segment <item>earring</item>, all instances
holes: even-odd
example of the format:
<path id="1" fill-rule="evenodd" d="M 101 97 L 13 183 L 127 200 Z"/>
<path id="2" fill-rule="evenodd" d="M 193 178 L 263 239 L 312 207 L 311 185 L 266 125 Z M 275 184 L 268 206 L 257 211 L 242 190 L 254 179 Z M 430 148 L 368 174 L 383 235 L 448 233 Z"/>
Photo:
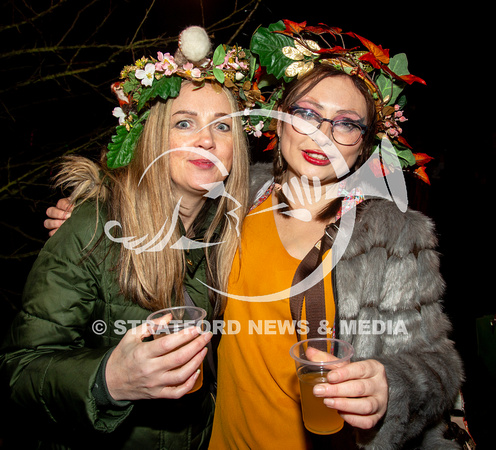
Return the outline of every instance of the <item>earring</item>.
<path id="1" fill-rule="evenodd" d="M 280 145 L 280 138 L 279 138 L 277 146 L 277 164 L 280 170 L 282 171 L 283 169 L 283 159 L 281 150 Z"/>

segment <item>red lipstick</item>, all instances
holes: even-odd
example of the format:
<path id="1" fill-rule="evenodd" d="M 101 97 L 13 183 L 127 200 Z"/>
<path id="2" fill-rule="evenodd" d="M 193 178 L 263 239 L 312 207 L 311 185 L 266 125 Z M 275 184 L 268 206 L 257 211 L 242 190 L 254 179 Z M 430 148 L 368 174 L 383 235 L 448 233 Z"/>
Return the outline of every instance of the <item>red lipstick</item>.
<path id="1" fill-rule="evenodd" d="M 188 161 L 193 164 L 197 167 L 203 169 L 209 169 L 213 167 L 214 165 L 215 164 L 211 161 L 207 159 L 197 159 L 193 160 Z"/>
<path id="2" fill-rule="evenodd" d="M 313 150 L 303 150 L 302 153 L 304 159 L 308 162 L 314 165 L 323 166 L 330 164 L 330 161 L 326 154 L 322 152 L 318 152 Z"/>

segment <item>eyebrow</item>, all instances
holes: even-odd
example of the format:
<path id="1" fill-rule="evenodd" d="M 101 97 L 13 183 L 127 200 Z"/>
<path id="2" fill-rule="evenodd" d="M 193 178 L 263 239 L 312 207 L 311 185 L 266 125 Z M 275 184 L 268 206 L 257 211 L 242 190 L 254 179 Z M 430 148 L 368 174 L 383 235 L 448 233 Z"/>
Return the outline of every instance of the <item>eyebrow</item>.
<path id="1" fill-rule="evenodd" d="M 344 109 L 345 110 L 340 110 L 336 111 L 336 114 L 353 114 L 357 116 L 362 120 L 364 119 L 357 111 Z M 300 101 L 308 103 L 310 104 L 320 111 L 323 111 L 324 107 L 318 103 L 314 101 L 310 100 L 302 100 Z M 306 109 L 308 109 L 303 106 L 299 105 L 297 101 L 296 106 Z"/>
<path id="2" fill-rule="evenodd" d="M 185 115 L 198 116 L 198 112 L 194 111 L 186 110 L 180 110 L 175 112 L 171 115 L 178 115 L 182 114 Z M 230 114 L 228 113 L 218 112 L 214 114 L 214 117 L 222 117 L 227 116 Z"/>

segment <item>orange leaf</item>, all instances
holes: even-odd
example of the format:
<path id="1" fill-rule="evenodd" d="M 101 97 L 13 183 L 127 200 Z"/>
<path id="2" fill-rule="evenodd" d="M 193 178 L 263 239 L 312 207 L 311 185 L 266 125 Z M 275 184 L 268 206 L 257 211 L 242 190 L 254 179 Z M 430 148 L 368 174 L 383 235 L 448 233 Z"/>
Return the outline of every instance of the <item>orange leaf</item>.
<path id="1" fill-rule="evenodd" d="M 426 164 L 432 160 L 434 158 L 424 153 L 413 153 L 414 156 L 417 164 L 422 166 Z"/>
<path id="2" fill-rule="evenodd" d="M 429 185 L 431 184 L 427 174 L 424 167 L 418 167 L 414 172 L 415 175 L 423 181 Z"/>
<path id="3" fill-rule="evenodd" d="M 377 69 L 381 69 L 383 66 L 383 64 L 377 56 L 378 55 L 372 52 L 370 52 L 361 56 L 359 59 L 361 61 L 367 62 Z M 379 45 L 380 50 L 384 52 L 385 55 L 388 55 L 389 51 L 386 48 L 385 52 Z"/>
<path id="4" fill-rule="evenodd" d="M 381 163 L 376 157 L 369 162 L 369 166 L 374 175 L 378 178 L 382 177 L 389 174 L 390 172 L 388 168 Z"/>
<path id="5" fill-rule="evenodd" d="M 422 79 L 414 75 L 408 74 L 410 75 L 405 75 L 398 77 L 400 78 L 408 84 L 412 84 L 414 82 L 418 82 L 424 85 L 426 85 L 426 82 Z"/>
<path id="6" fill-rule="evenodd" d="M 342 29 L 334 27 L 330 27 L 324 24 L 320 23 L 319 26 L 309 26 L 305 28 L 305 32 L 306 31 L 317 34 L 321 34 L 328 33 L 333 35 L 333 36 L 337 34 L 341 34 L 342 30 Z"/>
<path id="7" fill-rule="evenodd" d="M 285 24 L 286 28 L 285 32 L 287 33 L 291 33 L 291 35 L 295 33 L 298 34 L 302 32 L 305 29 L 306 25 L 306 21 L 301 23 L 297 23 L 289 20 L 283 20 L 284 25 Z"/>
<path id="8" fill-rule="evenodd" d="M 405 138 L 404 138 L 401 136 L 397 136 L 396 139 L 399 143 L 405 146 L 410 149 L 412 149 L 412 148 L 408 143 Z"/>
<path id="9" fill-rule="evenodd" d="M 265 149 L 262 151 L 268 151 L 272 150 L 276 147 L 278 139 L 277 137 L 274 137 L 269 143 Z M 267 132 L 269 133 L 264 133 L 265 136 L 268 136 L 273 133 Z"/>
<path id="10" fill-rule="evenodd" d="M 344 54 L 351 50 L 350 49 L 346 49 L 340 46 L 336 45 L 336 46 L 329 48 L 324 48 L 317 51 L 316 53 L 323 54 Z"/>
<path id="11" fill-rule="evenodd" d="M 389 56 L 389 49 L 383 49 L 380 45 L 378 46 L 372 42 L 354 33 L 346 33 L 359 39 L 366 48 L 370 51 L 377 61 L 384 64 L 388 64 L 390 59 Z M 368 59 L 369 63 L 371 61 Z"/>

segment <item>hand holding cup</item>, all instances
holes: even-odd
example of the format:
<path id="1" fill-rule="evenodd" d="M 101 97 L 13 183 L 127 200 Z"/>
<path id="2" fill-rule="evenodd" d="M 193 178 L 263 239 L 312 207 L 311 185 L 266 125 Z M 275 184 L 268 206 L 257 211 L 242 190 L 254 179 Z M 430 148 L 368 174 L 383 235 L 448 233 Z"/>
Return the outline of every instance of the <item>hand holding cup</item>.
<path id="1" fill-rule="evenodd" d="M 160 338 L 147 341 L 143 340 L 153 335 L 153 328 L 148 322 L 128 331 L 113 351 L 108 360 L 105 373 L 108 390 L 114 400 L 132 400 L 158 398 L 177 399 L 191 391 L 200 375 L 199 369 L 207 352 L 206 346 L 212 337 L 212 333 L 202 333 L 200 328 L 196 326 L 188 327 L 176 333 L 167 334 Z M 158 322 L 162 325 L 172 320 L 172 316 L 162 318 Z"/>

